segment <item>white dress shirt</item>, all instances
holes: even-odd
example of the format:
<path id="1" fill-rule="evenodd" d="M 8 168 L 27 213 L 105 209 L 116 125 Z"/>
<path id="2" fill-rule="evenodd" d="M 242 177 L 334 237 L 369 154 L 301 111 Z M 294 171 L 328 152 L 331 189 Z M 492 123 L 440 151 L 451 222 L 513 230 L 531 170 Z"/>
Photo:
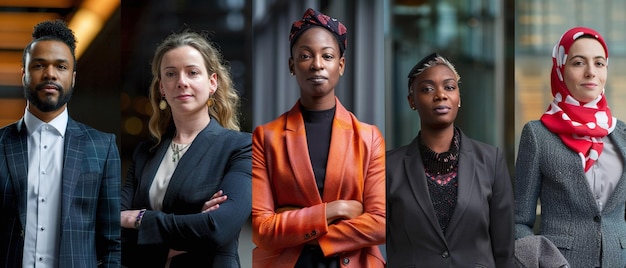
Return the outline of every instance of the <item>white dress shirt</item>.
<path id="1" fill-rule="evenodd" d="M 599 210 L 602 211 L 609 198 L 612 194 L 618 183 L 623 172 L 624 164 L 623 159 L 621 159 L 620 153 L 608 136 L 602 138 L 604 145 L 603 150 L 598 159 L 585 174 Z"/>
<path id="2" fill-rule="evenodd" d="M 66 109 L 57 117 L 48 123 L 42 121 L 29 112 L 27 107 L 24 120 L 28 133 L 28 159 L 27 208 L 23 262 L 23 267 L 47 268 L 57 267 L 59 250 L 61 227 L 62 169 L 63 165 L 65 133 L 68 121 L 68 113 Z"/>

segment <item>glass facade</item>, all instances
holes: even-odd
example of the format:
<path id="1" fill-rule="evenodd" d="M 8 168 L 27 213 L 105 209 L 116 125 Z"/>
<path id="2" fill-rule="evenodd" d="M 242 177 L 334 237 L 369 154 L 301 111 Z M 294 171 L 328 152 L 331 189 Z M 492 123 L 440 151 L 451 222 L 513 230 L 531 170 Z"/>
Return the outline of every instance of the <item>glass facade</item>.
<path id="1" fill-rule="evenodd" d="M 389 149 L 408 144 L 418 133 L 420 126 L 419 118 L 415 111 L 411 110 L 407 102 L 408 86 L 408 72 L 421 58 L 433 52 L 437 52 L 450 60 L 455 66 L 461 78 L 460 88 L 462 104 L 456 123 L 467 135 L 475 139 L 506 149 L 509 163 L 513 164 L 513 127 L 512 123 L 514 103 L 512 93 L 512 81 L 506 77 L 512 77 L 512 54 L 507 52 L 508 40 L 512 40 L 512 34 L 505 19 L 509 9 L 503 0 L 456 0 L 436 1 L 394 1 L 390 7 L 390 31 L 388 36 L 387 61 L 387 103 L 386 107 L 387 125 L 387 148 Z"/>
<path id="2" fill-rule="evenodd" d="M 516 138 L 519 138 L 523 125 L 530 120 L 537 120 L 544 113 L 552 99 L 550 84 L 550 72 L 552 65 L 551 55 L 553 47 L 563 33 L 572 27 L 579 26 L 590 27 L 602 34 L 607 44 L 609 51 L 609 64 L 607 81 L 605 87 L 607 99 L 614 116 L 619 119 L 626 119 L 626 80 L 622 72 L 626 66 L 626 31 L 626 1 L 620 0 L 557 0 L 551 1 L 526 0 L 515 2 L 515 80 L 516 116 L 515 120 Z"/>

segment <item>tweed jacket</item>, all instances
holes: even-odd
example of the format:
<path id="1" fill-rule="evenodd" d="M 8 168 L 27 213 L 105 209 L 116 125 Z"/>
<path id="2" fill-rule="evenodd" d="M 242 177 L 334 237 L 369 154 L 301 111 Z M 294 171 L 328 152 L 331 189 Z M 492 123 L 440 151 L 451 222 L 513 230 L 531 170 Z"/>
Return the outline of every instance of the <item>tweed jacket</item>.
<path id="1" fill-rule="evenodd" d="M 119 155 L 114 135 L 101 132 L 69 118 L 64 139 L 64 157 L 62 173 L 60 253 L 58 257 L 58 267 L 120 267 L 120 199 L 121 170 Z M 0 267 L 22 267 L 26 214 L 28 167 L 28 149 L 27 145 L 28 135 L 23 119 L 0 130 Z"/>
<path id="2" fill-rule="evenodd" d="M 623 173 L 613 193 L 609 198 L 603 210 L 599 211 L 585 176 L 580 156 L 564 145 L 558 136 L 550 131 L 539 121 L 531 121 L 525 125 L 521 137 L 516 165 L 515 194 L 516 215 L 515 237 L 520 238 L 534 234 L 533 229 L 536 217 L 538 199 L 541 199 L 541 217 L 539 233 L 552 241 L 557 247 L 573 268 L 580 267 L 594 267 L 597 261 L 602 257 L 601 267 L 626 267 L 626 224 L 625 220 L 626 188 L 626 173 Z M 626 157 L 626 125 L 619 120 L 615 129 L 609 136 L 622 156 L 622 162 Z"/>
<path id="3" fill-rule="evenodd" d="M 336 98 L 336 110 L 332 125 L 332 129 L 323 196 L 318 192 L 308 151 L 306 133 L 299 100 L 292 109 L 271 122 L 256 128 L 253 133 L 253 208 L 252 212 L 253 240 L 257 247 L 253 250 L 253 267 L 293 268 L 305 243 L 317 240 L 325 256 L 337 256 L 343 267 L 383 267 L 384 260 L 377 245 L 385 243 L 385 189 L 384 178 L 385 150 L 383 138 L 377 127 L 360 122 Z M 358 217 L 328 225 L 326 219 L 326 204 L 335 200 L 356 200 L 362 202 L 364 213 Z M 301 209 L 275 213 L 280 207 L 297 207 Z"/>
<path id="4" fill-rule="evenodd" d="M 388 267 L 514 267 L 513 206 L 513 195 L 511 179 L 504 158 L 504 154 L 500 149 L 471 139 L 460 131 L 457 203 L 452 215 L 445 236 L 442 231 L 431 200 L 417 137 L 408 145 L 387 152 L 387 249 Z"/>
<path id="5" fill-rule="evenodd" d="M 251 134 L 225 129 L 213 117 L 208 125 L 199 133 L 180 160 L 171 178 L 163 200 L 161 211 L 152 210 L 149 197 L 149 191 L 161 161 L 172 161 L 163 157 L 170 148 L 172 133 L 162 140 L 158 147 L 152 150 L 153 142 L 145 142 L 137 146 L 122 191 L 122 210 L 133 209 L 147 209 L 138 230 L 132 229 L 123 229 L 122 257 L 124 266 L 133 267 L 164 267 L 170 249 L 188 252 L 173 258 L 169 267 L 210 267 L 223 268 L 240 267 L 238 252 L 238 238 L 241 228 L 249 219 L 251 208 Z M 218 209 L 207 213 L 200 213 L 204 203 L 221 189 L 228 198 Z"/>

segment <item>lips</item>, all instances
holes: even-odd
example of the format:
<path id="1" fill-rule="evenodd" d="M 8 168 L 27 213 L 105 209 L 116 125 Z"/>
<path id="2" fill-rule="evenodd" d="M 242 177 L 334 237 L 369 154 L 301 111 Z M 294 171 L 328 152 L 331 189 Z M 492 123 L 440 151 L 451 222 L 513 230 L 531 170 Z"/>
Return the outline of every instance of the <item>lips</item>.
<path id="1" fill-rule="evenodd" d="M 314 84 L 318 84 L 322 83 L 327 80 L 327 77 L 323 76 L 312 76 L 308 78 L 307 79 L 307 80 L 313 82 Z"/>
<path id="2" fill-rule="evenodd" d="M 37 91 L 42 91 L 46 93 L 56 93 L 60 91 L 61 87 L 61 86 L 56 84 L 52 82 L 48 82 L 39 85 L 36 87 Z"/>
<path id="3" fill-rule="evenodd" d="M 176 98 L 176 99 L 185 100 L 190 98 L 194 95 L 190 94 L 180 94 L 182 95 L 178 95 Z"/>
<path id="4" fill-rule="evenodd" d="M 591 82 L 587 82 L 589 83 L 583 83 L 580 85 L 586 88 L 595 88 L 599 85 L 598 84 Z"/>
<path id="5" fill-rule="evenodd" d="M 444 105 L 439 105 L 435 107 L 434 107 L 433 111 L 437 114 L 447 114 L 452 109 L 448 106 Z"/>

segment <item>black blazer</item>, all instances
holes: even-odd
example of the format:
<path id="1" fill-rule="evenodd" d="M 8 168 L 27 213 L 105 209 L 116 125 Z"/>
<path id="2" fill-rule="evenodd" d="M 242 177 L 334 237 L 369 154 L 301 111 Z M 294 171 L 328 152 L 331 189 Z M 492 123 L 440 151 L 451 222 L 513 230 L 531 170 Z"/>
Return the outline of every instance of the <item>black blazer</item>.
<path id="1" fill-rule="evenodd" d="M 213 117 L 208 126 L 200 132 L 181 159 L 173 174 L 163 201 L 162 211 L 151 210 L 149 198 L 149 190 L 158 168 L 171 143 L 171 135 L 163 139 L 157 148 L 150 150 L 154 143 L 146 142 L 139 145 L 135 151 L 122 192 L 121 200 L 122 210 L 133 209 L 147 209 L 139 230 L 123 229 L 122 238 L 122 262 L 129 267 L 164 267 L 169 248 L 188 252 L 173 258 L 170 267 L 240 267 L 238 252 L 238 236 L 242 225 L 247 222 L 251 212 L 251 134 L 224 129 Z M 206 213 L 200 213 L 203 204 L 216 192 L 221 189 L 228 196 L 228 200 L 221 204 L 217 210 Z"/>
<path id="2" fill-rule="evenodd" d="M 458 194 L 457 203 L 445 236 L 441 230 L 430 198 L 423 164 L 419 151 L 417 137 L 408 145 L 389 151 L 386 156 L 387 190 L 387 251 L 388 267 L 514 267 L 513 257 L 514 253 L 514 216 L 512 186 L 502 151 L 492 146 L 471 139 L 461 132 L 460 150 L 458 174 Z"/>

